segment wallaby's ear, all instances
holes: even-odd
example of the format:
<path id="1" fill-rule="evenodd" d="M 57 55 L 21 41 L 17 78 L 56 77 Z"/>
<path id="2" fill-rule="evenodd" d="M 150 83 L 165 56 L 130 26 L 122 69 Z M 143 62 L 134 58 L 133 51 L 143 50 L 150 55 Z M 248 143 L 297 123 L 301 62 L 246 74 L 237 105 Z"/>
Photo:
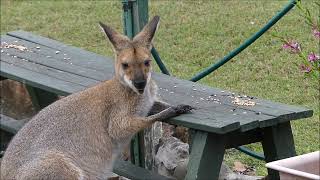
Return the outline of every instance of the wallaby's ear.
<path id="1" fill-rule="evenodd" d="M 140 32 L 134 37 L 133 41 L 143 45 L 150 49 L 152 48 L 152 41 L 155 33 L 158 27 L 160 18 L 159 16 L 154 16 L 150 22 L 143 28 L 141 32 Z"/>
<path id="2" fill-rule="evenodd" d="M 116 52 L 117 51 L 121 51 L 119 50 L 126 48 L 129 44 L 130 39 L 123 35 L 122 35 L 114 30 L 110 27 L 100 22 L 99 23 L 99 24 L 103 31 L 106 35 L 112 44 Z"/>

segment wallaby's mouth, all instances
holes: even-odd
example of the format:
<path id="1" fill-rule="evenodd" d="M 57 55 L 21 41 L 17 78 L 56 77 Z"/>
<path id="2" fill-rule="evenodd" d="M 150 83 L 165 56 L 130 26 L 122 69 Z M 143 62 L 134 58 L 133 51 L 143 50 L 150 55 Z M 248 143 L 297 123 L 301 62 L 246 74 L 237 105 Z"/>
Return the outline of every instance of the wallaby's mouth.
<path id="1" fill-rule="evenodd" d="M 138 89 L 138 91 L 141 95 L 142 93 L 143 95 L 144 89 Z"/>
<path id="2" fill-rule="evenodd" d="M 134 87 L 137 89 L 140 94 L 142 94 L 144 91 L 146 84 L 146 80 L 134 80 L 133 83 Z"/>

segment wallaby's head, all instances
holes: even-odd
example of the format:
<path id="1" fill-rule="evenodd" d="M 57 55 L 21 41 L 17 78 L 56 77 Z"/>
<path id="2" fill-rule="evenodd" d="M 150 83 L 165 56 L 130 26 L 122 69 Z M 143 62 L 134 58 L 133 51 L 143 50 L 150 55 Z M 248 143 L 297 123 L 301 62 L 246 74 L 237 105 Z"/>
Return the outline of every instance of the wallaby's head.
<path id="1" fill-rule="evenodd" d="M 143 93 L 146 86 L 149 82 L 151 78 L 151 73 L 152 69 L 151 64 L 151 55 L 152 41 L 156 30 L 159 23 L 159 16 L 155 16 L 142 30 L 142 31 L 135 36 L 132 40 L 125 36 L 115 31 L 108 26 L 100 22 L 101 27 L 113 46 L 115 54 L 115 74 L 117 79 L 123 84 L 131 88 L 135 92 L 139 94 Z"/>

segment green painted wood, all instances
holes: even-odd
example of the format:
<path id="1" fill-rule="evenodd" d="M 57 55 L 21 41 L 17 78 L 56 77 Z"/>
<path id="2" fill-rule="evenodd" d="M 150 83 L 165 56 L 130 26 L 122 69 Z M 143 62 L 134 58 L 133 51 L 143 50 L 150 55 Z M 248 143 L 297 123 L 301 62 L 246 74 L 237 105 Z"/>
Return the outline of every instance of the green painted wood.
<path id="1" fill-rule="evenodd" d="M 8 78 L 0 76 L 0 81 L 5 80 Z"/>
<path id="2" fill-rule="evenodd" d="M 261 142 L 262 140 L 262 136 L 261 129 L 255 129 L 248 131 L 244 132 L 238 131 L 231 132 L 225 135 L 227 140 L 226 141 L 226 149 L 235 148 L 240 146 L 258 142 Z"/>
<path id="3" fill-rule="evenodd" d="M 60 95 L 65 96 L 85 89 L 86 87 L 82 86 L 69 82 L 64 81 L 45 75 L 27 70 L 20 67 L 14 66 L 16 65 L 5 63 L 7 62 L 0 61 L 1 71 L 0 70 L 0 75 L 19 82 L 30 85 L 30 86 L 39 88 Z"/>
<path id="4" fill-rule="evenodd" d="M 87 66 L 91 66 L 91 67 L 102 71 L 106 68 L 111 67 L 112 65 L 113 60 L 112 59 L 83 49 L 69 45 L 66 44 L 55 40 L 33 34 L 29 32 L 19 30 L 19 31 L 8 32 L 7 35 L 14 37 L 16 37 L 19 42 L 19 40 L 24 40 L 35 43 L 55 50 L 54 52 L 58 50 L 60 55 L 67 54 L 67 56 L 70 56 L 73 60 L 80 59 L 78 62 L 80 63 L 83 59 L 83 64 L 87 64 Z M 98 22 L 97 25 L 98 27 Z"/>
<path id="5" fill-rule="evenodd" d="M 27 84 L 26 88 L 31 98 L 33 106 L 34 106 L 37 111 L 38 111 L 44 108 L 57 100 L 58 100 L 58 98 L 57 94 L 46 91 L 38 88 L 32 87 L 28 85 Z"/>
<path id="6" fill-rule="evenodd" d="M 89 55 L 93 55 L 97 56 L 96 54 L 79 49 L 81 48 L 76 48 L 62 44 L 62 43 L 42 37 L 34 35 L 30 33 L 22 31 L 17 31 L 13 32 L 7 33 L 13 36 L 22 38 L 35 42 L 42 44 L 47 44 L 51 46 L 58 47 L 61 49 L 65 48 L 70 50 L 71 52 L 75 50 L 82 51 L 76 54 L 79 54 L 88 56 Z M 310 116 L 310 111 L 309 109 L 293 106 L 289 106 L 279 103 L 275 103 L 268 101 L 259 99 L 255 100 L 260 103 L 260 104 L 253 107 L 240 107 L 249 110 L 253 110 L 256 112 L 260 112 L 264 113 L 261 111 L 259 111 L 261 107 L 265 107 L 269 110 L 272 114 L 279 115 L 279 113 L 277 113 L 277 108 L 278 109 L 288 110 L 291 109 L 295 112 L 301 113 L 302 111 L 305 112 L 307 109 L 309 112 L 309 114 L 305 115 L 306 116 Z M 208 89 L 210 93 L 223 94 L 225 95 L 227 93 L 221 93 L 222 90 L 216 88 L 212 88 L 204 86 L 201 87 L 206 88 L 210 88 Z M 103 57 L 98 55 L 98 58 L 103 58 Z M 198 84 L 194 85 L 200 86 L 202 86 Z M 272 113 L 272 111 L 276 111 L 276 112 Z M 281 113 L 284 114 L 286 113 Z"/>
<path id="7" fill-rule="evenodd" d="M 218 179 L 220 170 L 224 155 L 225 149 L 225 145 L 226 141 L 225 136 L 214 134 L 210 134 L 206 132 L 197 131 L 193 137 L 192 146 L 192 150 L 189 159 L 187 174 L 185 178 L 187 180 L 200 180 L 209 179 L 216 180 Z"/>
<path id="8" fill-rule="evenodd" d="M 120 175 L 128 178 L 134 180 L 173 180 L 173 178 L 165 177 L 145 169 L 134 165 L 130 163 L 131 162 L 117 160 L 115 164 L 113 172 Z"/>
<path id="9" fill-rule="evenodd" d="M 292 132 L 290 122 L 286 122 L 284 123 L 276 125 L 278 126 L 268 127 L 263 129 L 263 137 L 262 144 L 266 160 L 266 162 L 276 161 L 277 160 L 295 156 L 296 154 Z M 279 174 L 279 172 L 274 170 L 268 169 L 268 178 L 271 179 L 280 179 Z"/>
<path id="10" fill-rule="evenodd" d="M 26 59 L 22 59 L 18 57 L 15 58 L 11 56 L 3 55 L 0 60 L 9 64 L 12 64 L 18 67 L 28 70 L 55 78 L 61 80 L 68 82 L 74 83 L 82 86 L 89 87 L 101 82 L 96 80 L 81 76 L 71 73 L 55 69 L 50 67 L 35 63 L 33 61 Z"/>
<path id="11" fill-rule="evenodd" d="M 91 69 L 85 68 L 75 65 L 70 62 L 67 61 L 57 60 L 53 58 L 49 58 L 45 56 L 31 52 L 21 52 L 14 49 L 4 49 L 3 58 L 5 58 L 9 56 L 16 56 L 21 59 L 24 59 L 37 64 L 53 68 L 54 69 L 66 72 L 80 76 L 86 77 L 97 80 L 104 80 L 112 78 L 113 70 L 109 69 L 110 71 L 108 73 Z M 5 54 L 7 53 L 11 54 L 9 55 Z"/>
<path id="12" fill-rule="evenodd" d="M 1 42 L 6 42 L 10 44 L 17 44 L 22 45 L 28 48 L 28 50 L 35 54 L 44 58 L 45 59 L 50 59 L 52 58 L 59 61 L 72 63 L 73 65 L 78 66 L 92 70 L 102 71 L 103 72 L 111 70 L 113 74 L 114 63 L 112 59 L 87 51 L 77 48 L 70 47 L 68 46 L 64 48 L 59 48 L 62 46 L 66 46 L 61 43 L 53 40 L 45 38 L 45 42 L 40 41 L 39 44 L 35 42 L 30 41 L 23 39 L 19 39 L 15 37 L 8 35 L 1 35 Z M 42 37 L 31 34 L 33 38 L 31 39 L 35 39 L 37 38 L 41 39 Z M 45 44 L 40 43 L 49 43 L 54 47 L 49 47 Z M 55 42 L 53 45 L 51 41 Z M 38 46 L 41 49 L 37 49 Z M 8 49 L 4 49 L 5 52 Z M 50 55 L 50 58 L 46 57 Z M 67 60 L 63 58 L 68 58 Z M 58 47 L 59 49 L 54 48 Z"/>
<path id="13" fill-rule="evenodd" d="M 12 134 L 16 134 L 24 125 L 24 124 L 29 121 L 27 119 L 23 120 L 17 120 L 8 116 L 4 115 L 5 114 L 0 114 L 0 128 L 3 132 L 4 131 L 8 132 Z"/>
<path id="14" fill-rule="evenodd" d="M 162 99 L 174 105 L 182 103 L 192 105 L 198 109 L 194 110 L 192 114 L 185 115 L 169 120 L 170 123 L 174 124 L 185 125 L 188 127 L 216 133 L 226 133 L 238 129 L 245 131 L 259 127 L 266 127 L 270 126 L 293 119 L 309 117 L 312 115 L 312 111 L 304 108 L 295 108 L 277 103 L 273 104 L 267 101 L 265 106 L 262 99 L 254 99 L 254 100 L 261 103 L 253 107 L 240 107 L 233 105 L 227 93 L 215 88 L 212 88 L 198 84 L 168 76 L 154 73 L 153 76 L 160 88 L 159 93 Z M 45 38 L 28 33 L 24 33 L 25 38 L 34 41 L 38 41 L 42 43 L 48 43 L 47 48 L 50 49 L 50 46 L 60 47 L 61 43 Z M 100 71 L 99 69 L 100 74 L 91 70 L 88 77 L 82 76 L 85 78 L 91 79 L 96 76 L 97 81 L 102 81 L 106 78 L 101 77 L 101 73 L 106 77 L 112 77 L 111 70 Z M 202 101 L 198 98 L 205 98 L 211 94 L 216 94 L 216 98 L 220 100 L 221 104 L 212 102 Z M 75 54 L 80 54 L 87 58 L 92 55 L 92 53 L 76 48 L 70 47 L 68 51 L 82 51 L 80 52 L 72 52 Z M 55 91 L 63 91 L 74 92 L 74 90 L 70 91 L 70 87 L 67 87 L 58 83 L 59 88 L 54 87 Z M 49 85 L 40 79 L 41 83 L 40 86 L 52 90 L 52 85 Z M 11 75 L 1 69 L 1 73 L 16 77 L 16 74 Z M 69 82 L 69 84 L 78 83 L 84 80 L 80 77 L 79 81 L 75 82 L 76 81 Z M 24 77 L 23 73 L 15 71 L 20 77 Z M 108 61 L 98 61 L 108 64 Z M 39 84 L 36 80 L 32 84 Z M 50 86 L 46 87 L 41 84 L 43 84 Z M 49 79 L 46 75 L 44 79 Z M 23 36 L 23 32 L 19 32 Z M 261 111 L 261 114 L 256 114 Z M 192 89 L 198 89 L 195 91 Z"/>

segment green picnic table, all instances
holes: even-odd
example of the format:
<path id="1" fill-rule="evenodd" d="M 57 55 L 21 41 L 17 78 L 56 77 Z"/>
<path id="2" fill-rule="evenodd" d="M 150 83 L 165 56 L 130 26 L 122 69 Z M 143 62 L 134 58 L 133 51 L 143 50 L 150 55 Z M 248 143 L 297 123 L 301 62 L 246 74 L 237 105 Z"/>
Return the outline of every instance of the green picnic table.
<path id="1" fill-rule="evenodd" d="M 207 86 L 154 72 L 153 77 L 159 87 L 159 96 L 165 101 L 173 105 L 182 104 L 188 104 L 197 108 L 190 114 L 185 114 L 165 122 L 189 128 L 191 136 L 191 150 L 186 179 L 193 180 L 218 179 L 220 169 L 226 149 L 232 148 L 256 142 L 261 142 L 263 147 L 265 157 L 267 162 L 294 156 L 296 155 L 290 121 L 310 117 L 314 114 L 311 109 L 277 103 L 224 90 Z M 29 92 L 32 96 L 33 103 L 40 109 L 57 100 L 57 96 L 65 96 L 83 90 L 100 82 L 110 79 L 113 75 L 113 59 L 97 54 L 50 39 L 22 31 L 14 31 L 1 36 L 1 80 L 6 78 L 21 82 L 27 85 Z M 153 176 L 147 171 L 141 168 L 136 169 L 128 168 L 130 163 L 126 162 L 115 166 L 115 172 L 133 179 L 166 179 L 166 177 L 158 175 Z M 269 178 L 274 179 L 279 179 L 279 175 L 276 171 L 268 170 Z M 254 103 L 249 105 L 240 104 L 236 101 Z M 11 128 L 5 125 L 2 130 Z"/>

